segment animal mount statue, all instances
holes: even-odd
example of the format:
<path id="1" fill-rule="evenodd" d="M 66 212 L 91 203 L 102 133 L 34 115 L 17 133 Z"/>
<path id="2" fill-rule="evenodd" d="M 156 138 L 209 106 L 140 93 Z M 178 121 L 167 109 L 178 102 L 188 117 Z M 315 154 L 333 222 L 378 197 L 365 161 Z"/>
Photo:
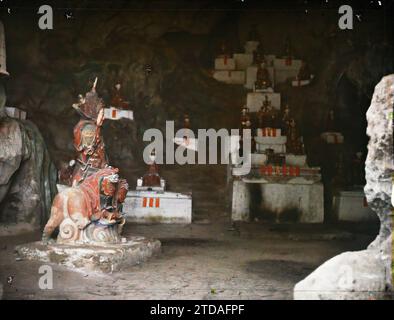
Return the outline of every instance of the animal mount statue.
<path id="1" fill-rule="evenodd" d="M 108 167 L 98 171 L 87 178 L 80 184 L 66 189 L 56 195 L 52 205 L 50 218 L 44 228 L 42 239 L 43 243 L 47 244 L 52 241 L 51 236 L 56 228 L 59 228 L 59 233 L 57 239 L 57 243 L 66 244 L 77 244 L 86 243 L 93 244 L 116 243 L 121 242 L 121 234 L 125 220 L 122 214 L 122 204 L 125 200 L 128 189 L 127 180 L 119 178 L 118 172 L 117 168 Z"/>

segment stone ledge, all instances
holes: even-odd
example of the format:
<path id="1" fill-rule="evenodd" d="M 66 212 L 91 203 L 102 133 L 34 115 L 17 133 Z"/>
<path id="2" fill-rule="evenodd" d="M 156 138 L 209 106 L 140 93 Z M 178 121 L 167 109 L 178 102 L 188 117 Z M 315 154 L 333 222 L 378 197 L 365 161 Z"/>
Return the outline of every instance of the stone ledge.
<path id="1" fill-rule="evenodd" d="M 100 245 L 89 245 L 77 244 L 73 245 L 65 244 L 54 244 L 44 245 L 39 241 L 16 246 L 15 249 L 17 257 L 28 260 L 34 260 L 49 263 L 54 263 L 78 271 L 93 271 L 107 273 L 118 271 L 122 268 L 138 264 L 161 252 L 161 245 L 160 241 L 152 239 L 147 239 L 143 237 L 130 237 L 124 243 Z"/>

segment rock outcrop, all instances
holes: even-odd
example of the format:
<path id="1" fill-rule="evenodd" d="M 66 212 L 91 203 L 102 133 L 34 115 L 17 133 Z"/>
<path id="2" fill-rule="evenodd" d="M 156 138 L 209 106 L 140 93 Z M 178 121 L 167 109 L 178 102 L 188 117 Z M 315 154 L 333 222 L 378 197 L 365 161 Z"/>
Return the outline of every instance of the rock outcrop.
<path id="1" fill-rule="evenodd" d="M 394 75 L 390 75 L 383 78 L 375 88 L 374 94 L 367 115 L 368 124 L 367 133 L 370 138 L 368 145 L 368 155 L 366 161 L 366 185 L 364 189 L 369 206 L 375 211 L 380 220 L 380 231 L 377 237 L 365 250 L 357 252 L 347 252 L 332 258 L 295 286 L 294 293 L 294 299 L 354 299 L 381 298 L 391 286 L 391 216 L 392 212 L 391 197 L 393 186 L 392 182 L 393 168 L 393 120 L 394 90 Z"/>
<path id="2" fill-rule="evenodd" d="M 0 234 L 9 234 L 10 230 L 21 231 L 20 225 L 24 225 L 22 229 L 34 229 L 38 228 L 44 224 L 49 216 L 50 209 L 52 200 L 56 192 L 56 179 L 57 173 L 55 168 L 50 160 L 46 145 L 37 127 L 31 122 L 27 120 L 19 120 L 7 117 L 3 112 L 5 99 L 5 95 L 3 87 L 1 85 L 0 100 L 0 201 L 0 222 L 4 223 L 0 231 Z"/>

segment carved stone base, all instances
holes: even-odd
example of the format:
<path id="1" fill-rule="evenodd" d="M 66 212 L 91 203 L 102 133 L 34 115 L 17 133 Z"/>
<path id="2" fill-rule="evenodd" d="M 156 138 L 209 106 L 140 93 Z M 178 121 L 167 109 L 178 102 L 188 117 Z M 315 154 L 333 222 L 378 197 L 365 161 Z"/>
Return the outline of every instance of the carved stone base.
<path id="1" fill-rule="evenodd" d="M 47 263 L 53 263 L 64 266 L 71 269 L 83 271 L 92 271 L 108 273 L 114 272 L 126 267 L 138 264 L 159 253 L 161 249 L 161 245 L 160 241 L 152 239 L 147 239 L 143 237 L 130 237 L 124 242 L 117 244 L 93 245 L 80 244 L 76 245 L 55 243 L 55 244 L 44 245 L 40 242 L 36 242 L 20 245 L 14 248 L 18 257 L 23 259 L 41 261 Z"/>

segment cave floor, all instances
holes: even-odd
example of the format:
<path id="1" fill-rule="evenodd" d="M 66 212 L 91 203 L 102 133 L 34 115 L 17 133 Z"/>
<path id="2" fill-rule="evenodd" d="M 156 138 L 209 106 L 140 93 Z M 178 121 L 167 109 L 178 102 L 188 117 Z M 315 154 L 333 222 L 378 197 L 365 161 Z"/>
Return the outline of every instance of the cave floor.
<path id="1" fill-rule="evenodd" d="M 139 235 L 158 238 L 162 244 L 162 253 L 144 263 L 110 274 L 96 274 L 69 270 L 53 264 L 53 290 L 40 290 L 38 284 L 40 275 L 38 269 L 42 263 L 30 261 L 16 261 L 13 250 L 15 245 L 39 239 L 39 232 L 0 238 L 0 279 L 4 287 L 4 299 L 203 299 L 292 299 L 292 290 L 295 284 L 306 276 L 327 259 L 344 251 L 364 249 L 374 237 L 373 232 L 368 226 L 338 225 L 272 225 L 261 222 L 240 224 L 233 228 L 225 217 L 212 220 L 204 219 L 190 225 L 126 225 L 125 235 Z M 11 283 L 6 283 L 9 276 L 13 277 Z"/>

